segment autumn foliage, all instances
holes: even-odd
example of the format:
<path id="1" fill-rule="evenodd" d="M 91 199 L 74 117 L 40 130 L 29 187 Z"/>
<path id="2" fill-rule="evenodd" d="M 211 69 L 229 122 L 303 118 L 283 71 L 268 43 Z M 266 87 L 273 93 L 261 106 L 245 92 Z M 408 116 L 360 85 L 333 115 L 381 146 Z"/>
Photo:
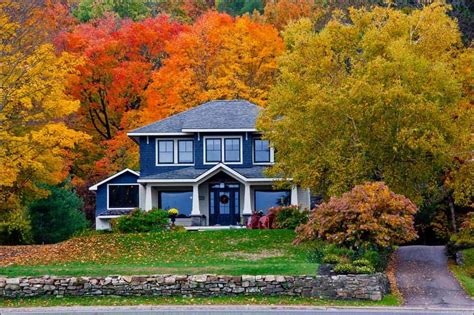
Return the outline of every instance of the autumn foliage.
<path id="1" fill-rule="evenodd" d="M 163 118 L 175 113 L 183 111 L 206 101 L 214 99 L 245 99 L 260 105 L 265 105 L 268 96 L 268 92 L 274 81 L 277 69 L 276 58 L 283 53 L 283 43 L 275 28 L 270 25 L 253 22 L 249 17 L 241 17 L 233 18 L 228 15 L 215 12 L 209 12 L 199 18 L 189 31 L 182 32 L 175 41 L 169 43 L 164 51 L 170 56 L 164 61 L 163 67 L 153 74 L 153 81 L 148 88 L 146 94 L 147 99 L 143 117 L 148 122 Z"/>
<path id="2" fill-rule="evenodd" d="M 320 238 L 336 244 L 356 248 L 366 248 L 372 244 L 381 248 L 389 247 L 416 239 L 417 235 L 414 226 L 414 216 L 417 211 L 417 207 L 408 198 L 394 193 L 382 182 L 374 182 L 356 186 L 349 192 L 345 193 L 340 197 L 333 197 L 327 202 L 322 204 L 312 211 L 308 223 L 297 228 L 298 242 Z"/>

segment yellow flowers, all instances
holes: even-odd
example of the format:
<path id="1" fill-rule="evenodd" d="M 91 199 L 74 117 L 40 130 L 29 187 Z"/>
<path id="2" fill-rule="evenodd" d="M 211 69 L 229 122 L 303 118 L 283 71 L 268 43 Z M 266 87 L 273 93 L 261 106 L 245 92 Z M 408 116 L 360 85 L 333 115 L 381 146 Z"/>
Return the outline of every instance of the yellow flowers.
<path id="1" fill-rule="evenodd" d="M 168 214 L 172 216 L 177 216 L 179 213 L 178 209 L 174 208 L 172 208 L 168 210 Z"/>

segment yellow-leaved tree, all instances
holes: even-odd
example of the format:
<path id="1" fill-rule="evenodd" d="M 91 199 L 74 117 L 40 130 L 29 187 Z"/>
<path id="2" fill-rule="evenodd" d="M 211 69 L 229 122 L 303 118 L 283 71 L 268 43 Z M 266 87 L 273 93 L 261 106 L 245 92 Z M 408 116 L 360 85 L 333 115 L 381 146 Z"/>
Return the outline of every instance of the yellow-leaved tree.
<path id="1" fill-rule="evenodd" d="M 24 207 L 27 202 L 45 193 L 37 185 L 41 183 L 56 184 L 64 179 L 68 173 L 69 150 L 74 148 L 75 144 L 87 138 L 85 134 L 75 131 L 67 126 L 67 117 L 78 109 L 79 103 L 66 95 L 64 83 L 73 72 L 79 60 L 67 54 L 56 55 L 53 45 L 47 44 L 47 35 L 39 22 L 41 6 L 15 1 L 0 2 L 0 242 L 7 243 L 28 241 L 28 221 L 25 217 Z"/>
<path id="2" fill-rule="evenodd" d="M 340 194 L 365 181 L 384 181 L 397 193 L 404 194 L 419 205 L 425 204 L 445 194 L 443 182 L 447 170 L 452 169 L 455 158 L 465 161 L 472 159 L 473 145 L 472 139 L 473 115 L 472 99 L 473 51 L 463 47 L 456 21 L 447 14 L 449 6 L 436 2 L 421 9 L 405 12 L 391 8 L 351 9 L 349 14 L 336 14 L 321 31 L 315 32 L 311 20 L 303 19 L 289 25 L 283 33 L 287 49 L 279 64 L 280 78 L 270 94 L 268 104 L 259 122 L 260 127 L 276 148 L 276 164 L 271 172 L 292 178 L 298 183 L 322 194 L 326 197 Z M 465 173 L 464 180 L 472 182 L 472 174 Z"/>

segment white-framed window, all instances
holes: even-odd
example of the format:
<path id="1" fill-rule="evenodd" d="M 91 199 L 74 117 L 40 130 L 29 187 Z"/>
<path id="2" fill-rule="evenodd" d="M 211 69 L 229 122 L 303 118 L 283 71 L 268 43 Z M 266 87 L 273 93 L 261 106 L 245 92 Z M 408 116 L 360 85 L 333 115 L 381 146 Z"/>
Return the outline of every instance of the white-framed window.
<path id="1" fill-rule="evenodd" d="M 253 140 L 253 163 L 256 164 L 273 164 L 274 160 L 274 151 L 270 144 L 268 140 L 258 138 Z"/>
<path id="2" fill-rule="evenodd" d="M 192 140 L 178 140 L 178 163 L 182 164 L 183 163 L 194 163 L 194 141 Z"/>
<path id="3" fill-rule="evenodd" d="M 213 162 L 218 162 L 222 161 L 222 143 L 221 145 L 222 139 L 220 138 L 206 138 L 205 141 L 206 163 Z"/>
<path id="4" fill-rule="evenodd" d="M 134 209 L 139 207 L 139 184 L 107 184 L 107 209 Z"/>
<path id="5" fill-rule="evenodd" d="M 177 139 L 156 138 L 156 166 L 189 166 L 194 165 L 194 139 L 181 138 Z"/>
<path id="6" fill-rule="evenodd" d="M 174 141 L 172 140 L 159 140 L 157 141 L 158 151 L 158 156 L 157 163 L 160 164 L 173 164 L 174 162 Z"/>
<path id="7" fill-rule="evenodd" d="M 220 137 L 210 136 L 207 137 L 203 137 L 204 160 L 204 164 L 216 164 L 220 162 L 223 162 L 227 164 L 243 164 L 242 141 L 242 136 L 224 136 Z"/>
<path id="8" fill-rule="evenodd" d="M 224 162 L 240 162 L 240 138 L 225 138 L 224 141 Z"/>

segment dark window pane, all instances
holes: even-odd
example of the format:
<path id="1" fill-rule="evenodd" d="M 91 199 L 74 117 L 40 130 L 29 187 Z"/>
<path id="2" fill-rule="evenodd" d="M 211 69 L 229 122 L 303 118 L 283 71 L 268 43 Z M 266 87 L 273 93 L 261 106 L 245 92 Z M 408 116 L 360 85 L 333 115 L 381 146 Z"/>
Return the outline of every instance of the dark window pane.
<path id="1" fill-rule="evenodd" d="M 255 162 L 270 162 L 270 150 L 269 141 L 267 140 L 262 140 L 258 139 L 254 141 L 255 158 Z"/>
<path id="2" fill-rule="evenodd" d="M 138 185 L 109 185 L 109 208 L 139 208 L 139 194 Z"/>
<path id="3" fill-rule="evenodd" d="M 162 140 L 158 141 L 158 163 L 164 164 L 165 163 L 174 163 L 174 142 L 171 140 Z"/>
<path id="4" fill-rule="evenodd" d="M 193 163 L 193 141 L 191 140 L 179 140 L 178 143 L 178 162 L 181 163 Z"/>
<path id="5" fill-rule="evenodd" d="M 239 162 L 240 160 L 240 139 L 226 139 L 224 140 L 225 146 L 225 161 L 228 162 Z"/>
<path id="6" fill-rule="evenodd" d="M 221 161 L 221 140 L 219 139 L 206 139 L 206 161 L 209 162 L 217 162 Z"/>
<path id="7" fill-rule="evenodd" d="M 186 217 L 191 215 L 192 207 L 192 191 L 180 191 L 166 192 L 162 191 L 160 194 L 160 203 L 159 207 L 164 210 L 168 210 L 172 208 L 178 209 L 179 213 L 178 217 Z"/>
<path id="8" fill-rule="evenodd" d="M 279 190 L 275 191 L 255 191 L 255 211 L 262 211 L 266 214 L 269 208 L 277 206 L 282 206 L 290 204 L 290 192 L 287 190 Z"/>

